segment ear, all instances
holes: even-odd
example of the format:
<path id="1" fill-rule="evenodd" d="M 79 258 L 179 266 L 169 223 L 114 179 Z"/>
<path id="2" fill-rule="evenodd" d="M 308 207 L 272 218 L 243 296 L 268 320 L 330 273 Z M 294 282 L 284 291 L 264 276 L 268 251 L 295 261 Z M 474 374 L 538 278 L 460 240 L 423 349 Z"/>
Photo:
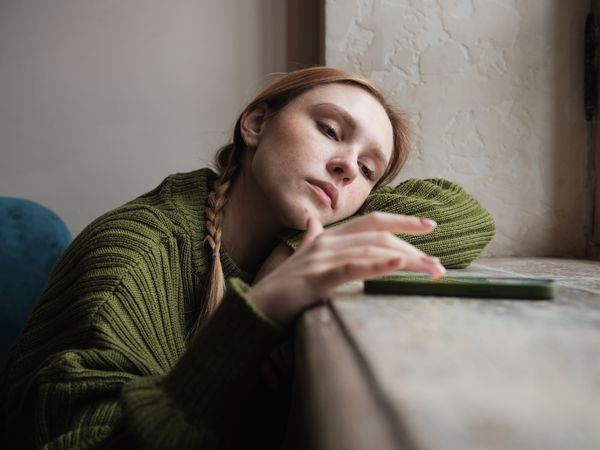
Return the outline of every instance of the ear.
<path id="1" fill-rule="evenodd" d="M 268 108 L 264 102 L 243 114 L 240 123 L 240 129 L 243 140 L 248 148 L 256 148 L 258 145 L 267 120 Z"/>

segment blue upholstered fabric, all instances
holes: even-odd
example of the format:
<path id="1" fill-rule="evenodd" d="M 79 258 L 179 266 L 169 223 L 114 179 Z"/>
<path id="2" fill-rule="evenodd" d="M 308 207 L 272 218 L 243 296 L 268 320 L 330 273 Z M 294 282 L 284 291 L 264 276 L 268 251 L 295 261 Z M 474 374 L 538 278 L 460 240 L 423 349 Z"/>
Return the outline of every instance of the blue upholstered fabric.
<path id="1" fill-rule="evenodd" d="M 26 323 L 33 305 L 42 291 L 49 274 L 60 255 L 71 240 L 71 235 L 67 227 L 57 215 L 47 208 L 29 200 L 7 197 L 0 197 L 0 364 L 4 365 L 8 350 Z"/>

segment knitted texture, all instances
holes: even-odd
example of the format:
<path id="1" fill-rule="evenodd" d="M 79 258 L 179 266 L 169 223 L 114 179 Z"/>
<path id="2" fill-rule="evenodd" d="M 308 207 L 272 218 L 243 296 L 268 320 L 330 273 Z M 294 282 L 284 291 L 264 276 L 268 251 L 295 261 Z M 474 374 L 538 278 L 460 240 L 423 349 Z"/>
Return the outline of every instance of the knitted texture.
<path id="1" fill-rule="evenodd" d="M 239 448 L 240 434 L 232 431 L 248 427 L 262 363 L 275 346 L 285 337 L 285 333 L 260 313 L 245 296 L 250 279 L 222 250 L 221 259 L 228 285 L 224 299 L 191 342 L 186 342 L 186 335 L 201 310 L 206 294 L 206 283 L 212 255 L 205 241 L 204 214 L 208 191 L 216 175 L 205 169 L 168 177 L 158 188 L 97 219 L 77 237 L 60 259 L 32 313 L 29 323 L 14 347 L 2 377 L 0 431 L 2 448 L 107 448 L 206 449 Z M 409 239 L 427 252 L 441 256 L 444 262 L 464 266 L 477 255 L 493 235 L 493 222 L 488 214 L 459 187 L 443 180 L 411 180 L 395 188 L 382 188 L 373 193 L 364 206 L 364 212 L 377 209 L 431 217 L 440 224 L 433 234 Z"/>

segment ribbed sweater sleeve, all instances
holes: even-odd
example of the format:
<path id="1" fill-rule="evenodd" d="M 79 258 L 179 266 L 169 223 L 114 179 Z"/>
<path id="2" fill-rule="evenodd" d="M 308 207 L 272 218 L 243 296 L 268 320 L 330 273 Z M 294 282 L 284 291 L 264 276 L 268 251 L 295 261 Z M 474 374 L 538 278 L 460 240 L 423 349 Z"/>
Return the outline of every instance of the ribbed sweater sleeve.
<path id="1" fill-rule="evenodd" d="M 430 218 L 439 224 L 432 233 L 418 236 L 398 233 L 398 236 L 425 252 L 440 258 L 443 265 L 448 268 L 463 268 L 477 258 L 495 234 L 495 223 L 491 215 L 471 196 L 458 184 L 442 179 L 410 179 L 395 186 L 384 186 L 373 191 L 355 216 L 330 226 L 336 226 L 346 222 L 356 216 L 378 211 Z M 282 234 L 281 238 L 295 249 L 302 237 L 296 232 Z"/>
<path id="2" fill-rule="evenodd" d="M 174 234 L 165 224 L 172 223 L 152 208 L 131 205 L 94 222 L 70 247 L 60 261 L 10 359 L 8 370 L 3 374 L 2 413 L 4 448 L 82 449 L 86 448 L 195 449 L 220 449 L 235 446 L 231 430 L 238 427 L 266 356 L 283 337 L 282 331 L 258 312 L 245 297 L 246 283 L 230 278 L 228 292 L 216 311 L 187 346 L 185 337 L 190 320 L 187 316 L 196 287 L 194 266 L 190 264 L 191 243 L 183 235 Z"/>

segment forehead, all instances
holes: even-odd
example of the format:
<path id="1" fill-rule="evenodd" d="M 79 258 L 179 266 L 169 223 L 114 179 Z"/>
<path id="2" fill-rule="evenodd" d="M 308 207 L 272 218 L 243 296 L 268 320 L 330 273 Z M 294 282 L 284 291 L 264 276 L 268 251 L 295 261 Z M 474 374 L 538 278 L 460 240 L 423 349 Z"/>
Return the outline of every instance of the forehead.
<path id="1" fill-rule="evenodd" d="M 365 90 L 357 86 L 345 84 L 336 83 L 316 87 L 304 93 L 293 101 L 290 107 L 294 107 L 311 109 L 318 105 L 330 103 L 344 110 L 352 116 L 357 124 L 358 132 L 363 134 L 365 138 L 377 145 L 389 159 L 393 148 L 393 129 L 389 118 L 384 108 L 378 100 Z"/>

